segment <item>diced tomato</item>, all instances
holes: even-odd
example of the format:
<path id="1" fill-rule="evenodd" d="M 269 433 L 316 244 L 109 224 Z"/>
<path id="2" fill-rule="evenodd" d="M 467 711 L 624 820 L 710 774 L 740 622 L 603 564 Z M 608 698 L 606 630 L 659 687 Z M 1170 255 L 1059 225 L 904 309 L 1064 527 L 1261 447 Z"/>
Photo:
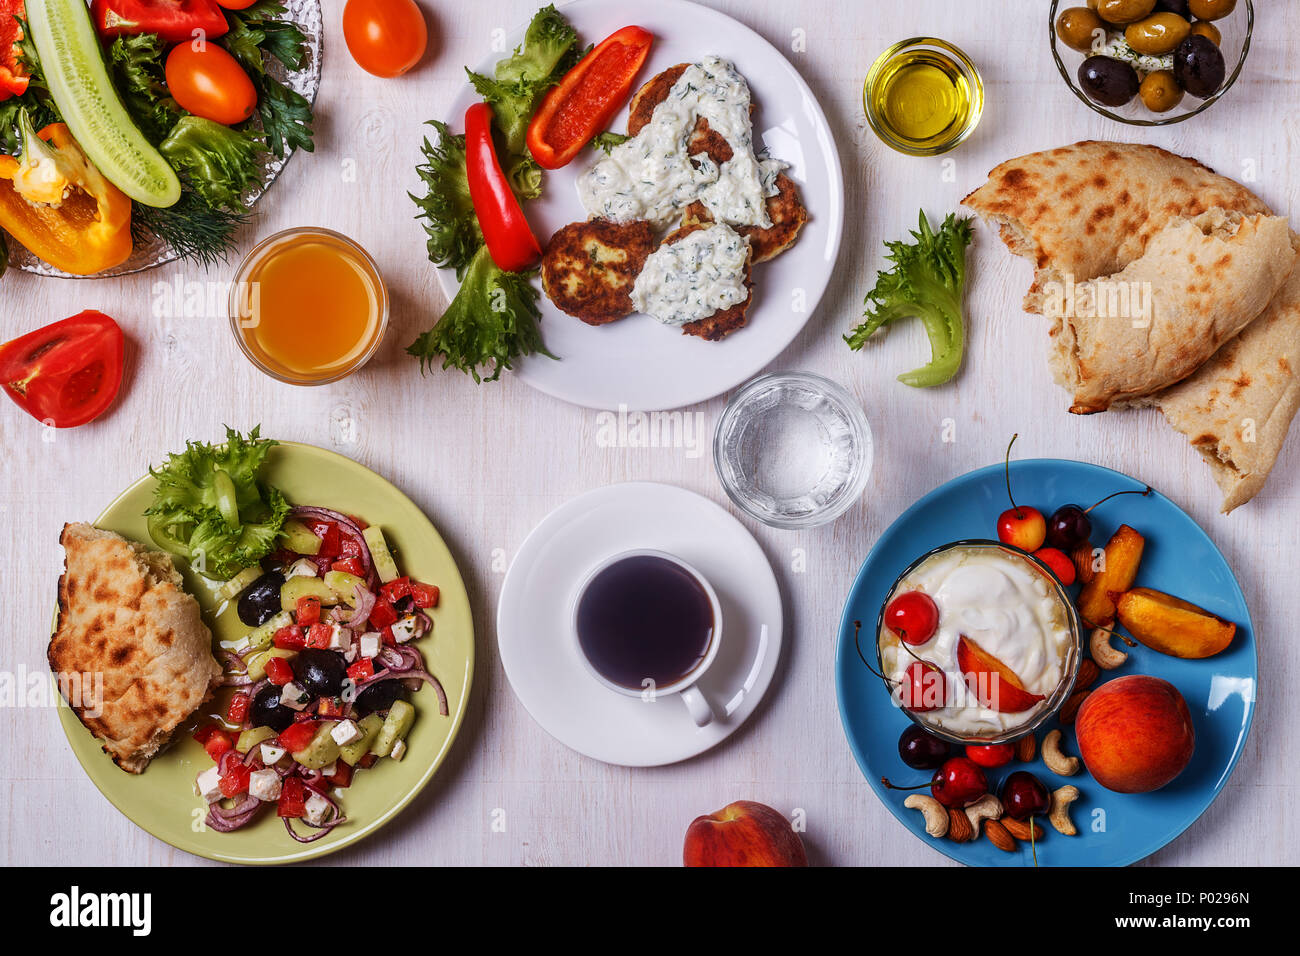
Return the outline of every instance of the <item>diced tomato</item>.
<path id="1" fill-rule="evenodd" d="M 206 724 L 196 729 L 193 735 L 193 739 L 201 745 L 205 747 L 210 738 L 221 729 L 217 724 Z"/>
<path id="2" fill-rule="evenodd" d="M 234 744 L 229 734 L 219 730 L 215 730 L 203 745 L 205 750 L 214 762 L 218 762 L 225 753 L 233 749 Z"/>
<path id="3" fill-rule="evenodd" d="M 277 816 L 284 818 L 301 818 L 305 812 L 306 789 L 302 781 L 296 777 L 288 777 L 283 781 L 281 793 L 277 807 Z"/>
<path id="4" fill-rule="evenodd" d="M 240 725 L 246 720 L 251 702 L 251 698 L 249 694 L 242 692 L 237 692 L 232 697 L 228 706 L 226 716 L 228 721 L 233 724 Z"/>
<path id="5" fill-rule="evenodd" d="M 377 602 L 369 618 L 370 624 L 378 629 L 387 628 L 398 620 L 399 616 L 390 602 L 381 600 Z"/>
<path id="6" fill-rule="evenodd" d="M 359 557 L 347 557 L 332 563 L 331 570 L 351 574 L 358 577 L 365 577 L 365 569 Z"/>
<path id="7" fill-rule="evenodd" d="M 321 697 L 317 708 L 319 716 L 324 717 L 334 717 L 341 716 L 343 711 L 343 706 L 340 700 L 337 698 Z"/>
<path id="8" fill-rule="evenodd" d="M 440 590 L 437 586 L 417 583 L 411 587 L 411 596 L 417 608 L 425 609 L 438 606 L 440 596 Z"/>
<path id="9" fill-rule="evenodd" d="M 359 529 L 364 530 L 369 527 L 368 523 L 366 521 L 355 515 L 350 515 L 348 516 Z"/>
<path id="10" fill-rule="evenodd" d="M 397 642 L 390 626 L 385 626 L 379 631 L 382 643 L 388 645 L 396 646 Z"/>
<path id="11" fill-rule="evenodd" d="M 302 597 L 297 600 L 296 611 L 296 617 L 297 623 L 303 626 L 310 626 L 317 623 L 320 619 L 320 613 L 321 607 L 319 599 L 315 597 Z"/>
<path id="12" fill-rule="evenodd" d="M 306 647 L 306 629 L 298 626 L 288 626 L 278 629 L 273 638 L 274 646 L 281 649 L 300 650 Z"/>
<path id="13" fill-rule="evenodd" d="M 240 762 L 235 762 L 225 771 L 219 779 L 219 787 L 223 796 L 229 798 L 247 792 L 251 775 L 251 769 Z"/>
<path id="14" fill-rule="evenodd" d="M 359 558 L 362 552 L 362 547 L 355 537 L 347 533 L 340 532 L 340 555 L 345 558 Z"/>
<path id="15" fill-rule="evenodd" d="M 404 576 L 395 579 L 381 586 L 380 591 L 380 596 L 383 600 L 393 603 L 412 594 L 412 584 L 409 577 Z"/>
<path id="16" fill-rule="evenodd" d="M 309 525 L 311 531 L 320 539 L 322 543 L 316 557 L 325 558 L 338 556 L 341 552 L 341 535 L 337 523 L 325 521 L 316 521 Z"/>
<path id="17" fill-rule="evenodd" d="M 278 735 L 279 745 L 292 753 L 303 750 L 310 742 L 315 735 L 316 729 L 314 721 L 300 721 L 292 724 Z"/>
<path id="18" fill-rule="evenodd" d="M 345 762 L 340 760 L 337 764 L 337 769 L 335 773 L 326 777 L 326 778 L 333 786 L 343 788 L 350 786 L 353 776 L 354 768 Z"/>
<path id="19" fill-rule="evenodd" d="M 328 648 L 334 629 L 329 625 L 322 623 L 315 623 L 307 630 L 306 647 L 324 649 Z"/>
<path id="20" fill-rule="evenodd" d="M 378 759 L 376 755 L 368 753 L 361 757 L 357 765 L 359 767 L 363 769 L 369 769 L 376 763 Z"/>
<path id="21" fill-rule="evenodd" d="M 363 658 L 358 660 L 349 667 L 346 672 L 348 677 L 355 681 L 359 681 L 367 679 L 374 675 L 374 670 L 373 661 L 368 658 Z"/>
<path id="22" fill-rule="evenodd" d="M 293 680 L 294 675 L 291 667 L 286 659 L 278 657 L 272 657 L 266 661 L 266 674 L 270 682 L 279 686 L 284 686 Z"/>

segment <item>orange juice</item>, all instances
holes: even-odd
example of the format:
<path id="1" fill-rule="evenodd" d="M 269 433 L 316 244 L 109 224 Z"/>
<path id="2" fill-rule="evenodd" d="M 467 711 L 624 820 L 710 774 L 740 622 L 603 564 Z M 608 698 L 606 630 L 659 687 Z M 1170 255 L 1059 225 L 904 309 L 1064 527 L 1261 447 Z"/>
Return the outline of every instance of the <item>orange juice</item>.
<path id="1" fill-rule="evenodd" d="M 255 247 L 241 267 L 231 294 L 231 321 L 242 349 L 252 361 L 273 377 L 296 384 L 320 384 L 338 379 L 361 367 L 376 350 L 387 322 L 388 304 L 386 289 L 373 261 L 360 247 L 342 235 L 321 229 L 297 229 L 275 235 Z"/>

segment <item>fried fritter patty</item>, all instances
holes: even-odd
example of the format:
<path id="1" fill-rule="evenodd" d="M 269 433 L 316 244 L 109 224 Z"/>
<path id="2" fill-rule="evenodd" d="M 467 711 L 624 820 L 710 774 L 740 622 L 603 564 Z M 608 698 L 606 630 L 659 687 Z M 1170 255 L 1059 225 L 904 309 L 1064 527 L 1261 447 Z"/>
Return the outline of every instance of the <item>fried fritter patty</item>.
<path id="1" fill-rule="evenodd" d="M 641 87 L 633 97 L 629 106 L 628 134 L 635 137 L 648 124 L 656 107 L 666 99 L 671 89 L 690 64 L 680 63 L 658 74 Z M 691 155 L 706 153 L 716 163 L 720 164 L 733 158 L 734 153 L 724 137 L 712 129 L 705 118 L 698 118 L 688 149 Z M 751 114 L 755 108 L 751 100 Z"/>
<path id="2" fill-rule="evenodd" d="M 602 218 L 565 225 L 551 238 L 543 258 L 541 271 L 544 289 L 556 307 L 588 324 L 597 326 L 610 323 L 635 311 L 629 295 L 648 257 L 658 245 L 654 227 L 644 220 L 619 224 Z"/>
<path id="3" fill-rule="evenodd" d="M 684 334 L 697 336 L 709 341 L 719 341 L 731 333 L 745 326 L 748 320 L 747 312 L 753 298 L 752 268 L 753 260 L 752 255 L 746 267 L 745 286 L 749 293 L 746 299 L 729 309 L 718 311 L 704 318 L 684 324 L 681 328 Z M 708 228 L 711 224 L 698 223 L 690 225 L 684 225 L 666 237 L 663 244 L 667 245 L 679 241 L 697 230 Z"/>
<path id="4" fill-rule="evenodd" d="M 736 226 L 736 231 L 750 239 L 754 263 L 770 261 L 794 245 L 802 228 L 808 220 L 807 211 L 801 200 L 797 185 L 783 173 L 776 178 L 778 193 L 766 199 L 766 210 L 773 224 L 769 229 L 755 226 Z M 703 203 L 696 201 L 684 210 L 683 225 L 706 224 L 712 221 L 712 217 Z"/>

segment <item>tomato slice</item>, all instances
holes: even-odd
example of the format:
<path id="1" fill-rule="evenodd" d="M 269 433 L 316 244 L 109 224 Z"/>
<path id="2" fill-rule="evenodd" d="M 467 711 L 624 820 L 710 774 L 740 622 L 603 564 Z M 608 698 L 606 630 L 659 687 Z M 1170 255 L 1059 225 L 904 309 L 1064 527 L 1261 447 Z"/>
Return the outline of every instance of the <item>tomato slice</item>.
<path id="1" fill-rule="evenodd" d="M 648 55 L 655 36 L 638 26 L 627 26 L 612 34 L 598 45 L 564 76 L 560 83 L 546 94 L 532 120 L 527 135 L 527 145 L 537 163 L 547 169 L 557 169 L 567 164 L 602 131 L 607 129 L 614 116 L 631 95 L 633 84 Z"/>
<path id="2" fill-rule="evenodd" d="M 101 313 L 90 310 L 41 328 L 0 346 L 0 385 L 16 403 L 36 419 L 59 428 L 76 427 L 92 421 L 109 408 L 118 393 L 123 375 L 124 336 L 116 321 Z"/>
<path id="3" fill-rule="evenodd" d="M 25 18 L 25 0 L 0 0 L 0 102 L 12 96 L 21 96 L 26 92 L 29 82 L 29 78 L 19 61 L 19 42 L 23 36 L 18 18 Z"/>
<path id="4" fill-rule="evenodd" d="M 302 750 L 310 743 L 316 732 L 315 722 L 309 721 L 305 721 L 292 724 L 278 735 L 279 745 L 291 752 L 297 752 Z"/>

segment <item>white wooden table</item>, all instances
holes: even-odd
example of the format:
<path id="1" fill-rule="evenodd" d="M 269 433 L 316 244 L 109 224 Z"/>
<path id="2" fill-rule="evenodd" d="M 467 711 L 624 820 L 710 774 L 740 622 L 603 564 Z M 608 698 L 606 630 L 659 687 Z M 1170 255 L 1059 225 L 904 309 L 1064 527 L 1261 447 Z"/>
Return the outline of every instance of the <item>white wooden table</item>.
<path id="1" fill-rule="evenodd" d="M 1252 183 L 1275 209 L 1288 211 L 1299 197 L 1300 5 L 1265 1 L 1248 70 L 1228 99 L 1198 120 L 1153 134 L 1110 124 L 1073 100 L 1047 53 L 1044 0 L 709 0 L 786 50 L 831 117 L 846 173 L 849 216 L 836 280 L 805 330 L 773 367 L 813 369 L 848 384 L 869 413 L 877 444 L 875 472 L 860 505 L 829 527 L 799 533 L 752 526 L 777 571 L 789 607 L 786 652 L 768 701 L 728 743 L 685 764 L 646 771 L 607 766 L 570 752 L 535 725 L 510 692 L 495 649 L 494 609 L 506 565 L 530 529 L 559 502 L 600 484 L 640 478 L 676 483 L 726 503 L 708 454 L 600 447 L 595 413 L 550 400 L 513 381 L 479 387 L 457 373 L 422 376 L 402 350 L 445 307 L 409 199 L 425 119 L 439 118 L 464 79 L 462 65 L 482 60 L 496 31 L 527 22 L 535 0 L 420 1 L 433 22 L 431 55 L 414 74 L 394 82 L 362 75 L 345 51 L 339 25 L 342 0 L 325 0 L 327 32 L 315 155 L 297 157 L 262 204 L 240 247 L 283 227 L 323 224 L 357 238 L 383 266 L 394 300 L 392 328 L 380 354 L 362 373 L 334 386 L 298 390 L 263 377 L 239 354 L 223 314 L 160 315 L 161 283 L 226 280 L 230 267 L 204 273 L 179 265 L 116 281 L 55 281 L 11 272 L 0 283 L 0 341 L 89 307 L 115 315 L 129 335 L 128 372 L 112 414 L 87 427 L 54 434 L 0 401 L 1 670 L 43 670 L 48 618 L 62 559 L 56 540 L 63 521 L 91 519 L 123 488 L 188 438 L 216 439 L 225 424 L 335 449 L 389 477 L 424 508 L 457 553 L 475 604 L 479 661 L 468 719 L 450 758 L 420 799 L 380 835 L 327 860 L 354 864 L 676 864 L 689 820 L 742 797 L 806 813 L 810 856 L 822 865 L 940 864 L 946 859 L 896 824 L 863 781 L 838 722 L 832 669 L 838 616 L 853 576 L 876 537 L 913 499 L 956 475 L 999 460 L 1011 432 L 1020 432 L 1019 456 L 1080 458 L 1140 476 L 1170 495 L 1206 528 L 1234 565 L 1252 609 L 1261 658 L 1258 714 L 1246 753 L 1221 798 L 1188 832 L 1149 861 L 1166 864 L 1300 863 L 1300 786 L 1297 781 L 1300 664 L 1295 549 L 1300 513 L 1300 436 L 1293 435 L 1263 495 L 1228 519 L 1218 515 L 1219 492 L 1189 445 L 1150 411 L 1074 418 L 1047 373 L 1043 324 L 1019 310 L 1031 271 L 981 226 L 970 268 L 968 361 L 954 386 L 918 392 L 893 380 L 929 354 L 917 323 L 854 355 L 839 338 L 854 321 L 881 260 L 881 243 L 915 226 L 918 206 L 942 216 L 1004 158 L 1089 137 L 1155 142 Z M 189 865 L 201 861 L 155 840 L 117 813 L 82 774 L 51 709 L 14 708 L 0 714 L 0 859 L 5 863 Z M 861 82 L 874 56 L 896 39 L 930 32 L 959 44 L 980 64 L 988 87 L 988 108 L 977 134 L 948 160 L 904 158 L 880 146 L 861 113 Z M 710 430 L 724 403 L 702 405 Z M 956 441 L 941 442 L 944 419 L 955 421 Z"/>

